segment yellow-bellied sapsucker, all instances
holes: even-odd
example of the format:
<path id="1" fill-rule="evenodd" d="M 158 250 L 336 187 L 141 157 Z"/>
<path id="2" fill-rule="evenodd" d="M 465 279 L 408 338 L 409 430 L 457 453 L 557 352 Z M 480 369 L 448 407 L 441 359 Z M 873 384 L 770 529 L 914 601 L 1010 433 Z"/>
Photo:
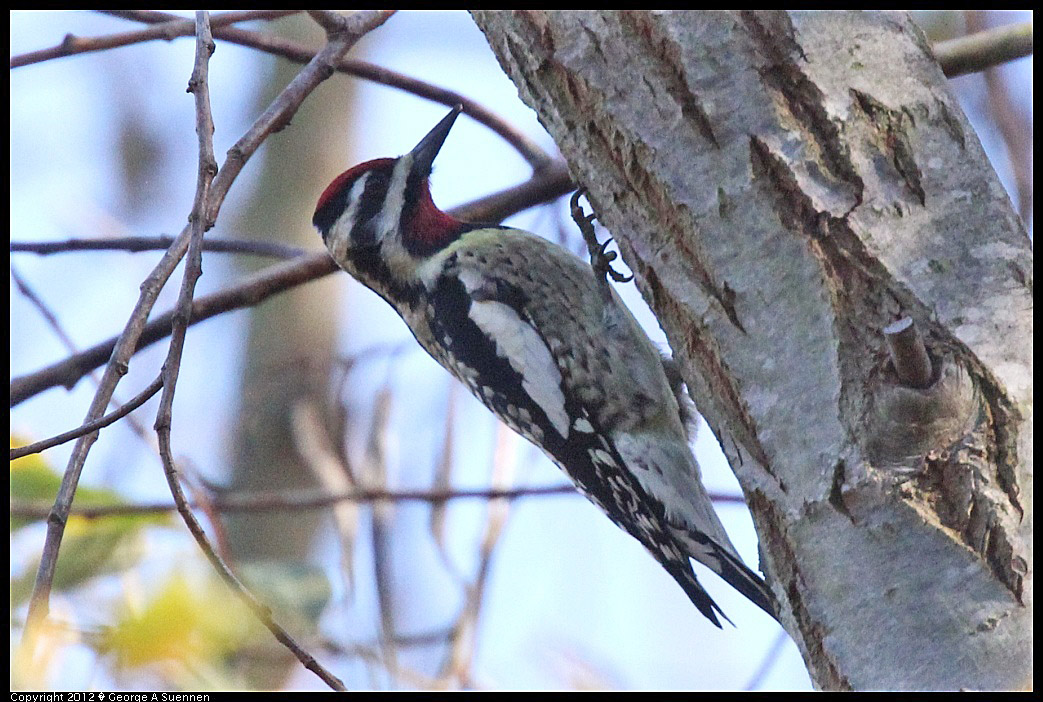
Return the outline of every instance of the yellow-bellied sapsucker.
<path id="1" fill-rule="evenodd" d="M 765 582 L 742 562 L 719 520 L 706 493 L 660 355 L 615 293 L 603 295 L 591 266 L 565 250 L 531 233 L 502 226 L 464 224 L 436 208 L 427 185 L 433 162 L 458 115 L 458 106 L 406 155 L 363 162 L 337 177 L 320 196 L 313 220 L 335 262 L 390 303 L 402 317 L 420 344 L 505 423 L 542 449 L 616 524 L 642 543 L 682 587 L 699 611 L 720 627 L 716 612 L 724 614 L 697 581 L 689 558 L 705 564 L 753 602 L 774 616 L 775 601 Z"/>

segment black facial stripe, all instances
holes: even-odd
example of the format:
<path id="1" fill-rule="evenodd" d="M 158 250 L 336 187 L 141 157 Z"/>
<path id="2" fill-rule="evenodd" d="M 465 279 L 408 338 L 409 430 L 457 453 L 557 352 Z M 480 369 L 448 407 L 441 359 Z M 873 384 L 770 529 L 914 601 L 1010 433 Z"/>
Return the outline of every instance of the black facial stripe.
<path id="1" fill-rule="evenodd" d="M 319 229 L 324 241 L 327 237 L 330 230 L 344 211 L 347 205 L 347 201 L 350 190 L 355 181 L 350 181 L 331 197 L 313 214 L 312 225 Z"/>
<path id="2" fill-rule="evenodd" d="M 399 229 L 404 230 L 407 226 L 419 199 L 421 182 L 429 175 L 421 173 L 412 168 L 406 176 L 402 210 L 400 214 Z"/>
<path id="3" fill-rule="evenodd" d="M 353 245 L 363 245 L 374 243 L 376 238 L 372 220 L 379 214 L 385 202 L 390 178 L 390 172 L 383 168 L 367 172 L 364 188 L 355 211 L 350 236 L 350 240 Z"/>
<path id="4" fill-rule="evenodd" d="M 349 247 L 346 253 L 353 270 L 353 275 L 397 309 L 401 306 L 416 307 L 424 293 L 422 284 L 402 284 L 394 277 L 380 253 L 379 246 Z"/>
<path id="5" fill-rule="evenodd" d="M 358 200 L 351 225 L 350 238 L 354 243 L 365 244 L 373 240 L 375 232 L 369 228 L 371 221 L 379 214 L 386 198 L 392 164 L 362 172 L 357 177 L 343 183 L 338 191 L 333 195 L 315 212 L 311 223 L 321 231 L 324 241 L 334 225 L 350 206 L 349 196 L 361 177 L 365 179 L 365 186 Z"/>

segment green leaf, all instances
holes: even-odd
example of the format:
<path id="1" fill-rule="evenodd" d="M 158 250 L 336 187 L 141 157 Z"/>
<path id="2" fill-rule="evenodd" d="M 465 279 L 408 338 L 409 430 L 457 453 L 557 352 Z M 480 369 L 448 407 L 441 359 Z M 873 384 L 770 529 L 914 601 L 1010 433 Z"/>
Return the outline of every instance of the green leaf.
<path id="1" fill-rule="evenodd" d="M 167 514 L 130 514 L 101 517 L 92 519 L 71 514 L 66 524 L 53 583 L 54 589 L 63 590 L 73 588 L 96 576 L 124 570 L 138 561 L 144 552 L 144 527 L 171 524 L 171 517 Z M 39 453 L 11 461 L 10 476 L 10 490 L 12 502 L 52 505 L 62 479 Z M 125 505 L 130 503 L 115 490 L 78 486 L 73 505 L 86 507 Z M 34 564 L 10 582 L 12 603 L 21 603 L 30 594 L 38 565 Z M 41 520 L 37 518 L 11 517 L 11 531 Z M 11 446 L 26 444 L 20 438 L 12 435 Z"/>

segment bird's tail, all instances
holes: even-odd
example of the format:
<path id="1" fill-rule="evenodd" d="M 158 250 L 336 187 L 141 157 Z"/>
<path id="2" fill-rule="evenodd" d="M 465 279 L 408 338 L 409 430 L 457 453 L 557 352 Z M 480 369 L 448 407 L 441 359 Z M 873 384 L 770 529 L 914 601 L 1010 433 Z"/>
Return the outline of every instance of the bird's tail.
<path id="1" fill-rule="evenodd" d="M 717 574 L 743 595 L 774 618 L 778 619 L 778 603 L 773 593 L 764 579 L 753 571 L 734 555 L 723 548 L 718 548 L 720 569 L 714 569 Z"/>
<path id="2" fill-rule="evenodd" d="M 778 604 L 774 595 L 763 578 L 752 570 L 729 548 L 731 542 L 725 542 L 727 546 L 699 531 L 682 531 L 674 527 L 674 533 L 686 547 L 687 552 L 691 558 L 704 564 L 747 598 L 774 618 L 778 619 Z"/>

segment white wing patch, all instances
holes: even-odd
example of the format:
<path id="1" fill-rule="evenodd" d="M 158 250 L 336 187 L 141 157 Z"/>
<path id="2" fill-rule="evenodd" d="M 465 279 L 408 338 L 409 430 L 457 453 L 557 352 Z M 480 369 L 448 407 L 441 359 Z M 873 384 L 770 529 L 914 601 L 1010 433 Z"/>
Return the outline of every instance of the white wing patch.
<path id="1" fill-rule="evenodd" d="M 539 334 L 509 306 L 500 301 L 471 301 L 469 316 L 489 338 L 494 340 L 498 355 L 508 360 L 512 368 L 522 376 L 523 387 L 527 393 L 544 412 L 553 426 L 563 438 L 568 438 L 570 423 L 565 407 L 565 400 L 561 387 L 561 375 L 554 360 Z"/>

